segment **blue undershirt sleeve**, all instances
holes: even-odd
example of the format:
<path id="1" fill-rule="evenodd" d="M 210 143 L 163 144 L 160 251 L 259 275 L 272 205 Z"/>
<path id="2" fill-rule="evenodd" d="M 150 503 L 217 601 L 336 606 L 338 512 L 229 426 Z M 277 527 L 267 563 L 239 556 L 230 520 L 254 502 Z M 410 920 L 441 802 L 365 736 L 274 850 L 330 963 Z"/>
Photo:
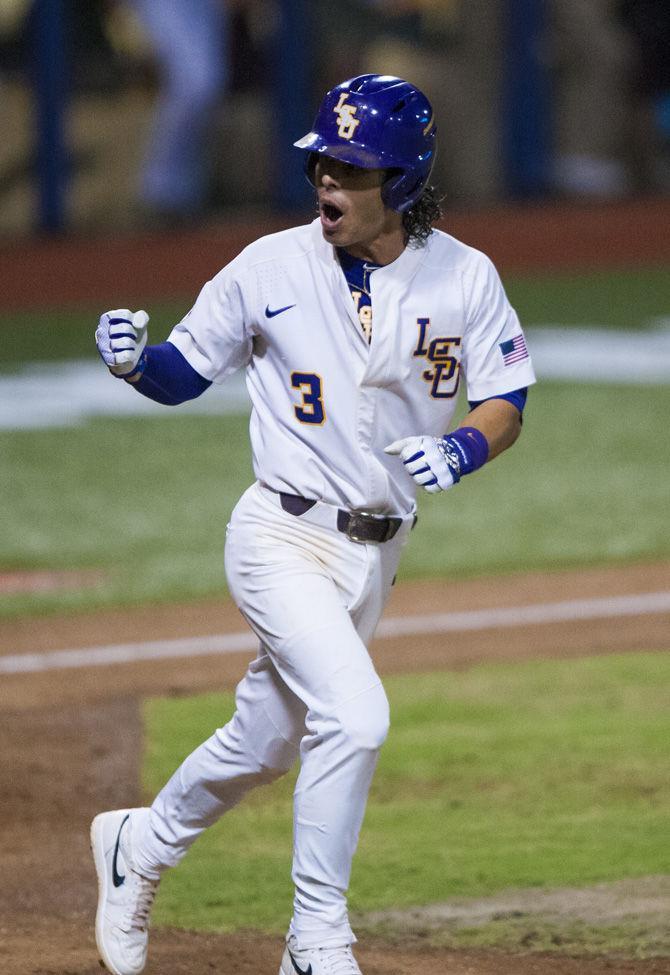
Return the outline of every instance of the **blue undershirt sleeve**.
<path id="1" fill-rule="evenodd" d="M 469 401 L 470 410 L 474 409 L 482 403 L 492 399 L 502 399 L 508 401 L 517 408 L 520 414 L 522 414 L 526 403 L 528 388 L 526 387 L 505 394 L 501 394 L 496 396 L 488 397 L 484 400 L 476 401 Z"/>
<path id="2" fill-rule="evenodd" d="M 146 348 L 138 364 L 138 369 L 125 380 L 144 396 L 164 405 L 176 405 L 200 396 L 212 383 L 195 371 L 177 348 L 169 342 L 164 343 Z"/>

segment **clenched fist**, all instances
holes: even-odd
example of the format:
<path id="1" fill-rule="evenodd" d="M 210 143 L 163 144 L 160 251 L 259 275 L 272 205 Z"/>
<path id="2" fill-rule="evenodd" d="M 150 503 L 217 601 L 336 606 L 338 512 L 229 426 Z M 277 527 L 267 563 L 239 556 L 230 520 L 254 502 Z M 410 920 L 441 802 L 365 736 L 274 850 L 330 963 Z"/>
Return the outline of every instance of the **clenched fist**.
<path id="1" fill-rule="evenodd" d="M 147 325 L 150 317 L 144 310 L 133 312 L 127 309 L 119 309 L 105 312 L 101 317 L 95 335 L 96 344 L 100 355 L 112 374 L 119 378 L 125 378 L 135 372 L 147 342 Z"/>

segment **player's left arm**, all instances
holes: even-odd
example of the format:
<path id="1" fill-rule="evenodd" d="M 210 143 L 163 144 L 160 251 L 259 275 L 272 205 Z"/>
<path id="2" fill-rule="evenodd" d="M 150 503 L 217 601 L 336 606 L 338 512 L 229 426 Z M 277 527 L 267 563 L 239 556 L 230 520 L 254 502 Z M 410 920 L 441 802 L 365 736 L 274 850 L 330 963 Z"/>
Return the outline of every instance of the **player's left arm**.
<path id="1" fill-rule="evenodd" d="M 470 402 L 470 411 L 457 429 L 471 427 L 480 431 L 487 441 L 488 447 L 487 461 L 490 461 L 513 445 L 520 435 L 522 429 L 523 415 L 527 397 L 528 389 L 524 388 L 509 393 L 491 397 L 479 402 Z"/>
<path id="2" fill-rule="evenodd" d="M 475 471 L 510 447 L 519 437 L 528 386 L 536 381 L 518 317 L 509 303 L 497 271 L 489 259 L 480 254 L 473 260 L 468 280 L 462 366 L 467 377 L 470 411 L 458 428 L 443 437 L 425 436 L 411 437 L 396 441 L 385 448 L 386 452 L 400 456 L 407 471 L 420 486 L 430 493 L 448 490 L 464 476 Z M 518 387 L 508 392 L 517 377 Z"/>
<path id="3" fill-rule="evenodd" d="M 471 410 L 456 429 L 442 438 L 423 436 L 411 437 L 396 441 L 385 448 L 387 453 L 399 456 L 407 471 L 420 486 L 431 493 L 447 490 L 460 481 L 462 477 L 475 471 L 513 445 L 520 435 L 527 392 L 526 388 L 498 397 L 492 397 L 480 402 L 470 404 Z"/>

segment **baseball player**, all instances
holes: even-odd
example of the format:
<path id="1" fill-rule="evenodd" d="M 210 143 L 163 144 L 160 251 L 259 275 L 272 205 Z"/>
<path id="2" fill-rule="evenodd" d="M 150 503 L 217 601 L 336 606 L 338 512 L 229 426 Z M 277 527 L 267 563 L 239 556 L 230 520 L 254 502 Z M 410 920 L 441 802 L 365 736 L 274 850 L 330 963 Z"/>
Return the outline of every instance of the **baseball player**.
<path id="1" fill-rule="evenodd" d="M 436 128 L 430 103 L 413 85 L 394 77 L 367 74 L 343 83 L 326 94 L 311 131 L 297 143 L 318 198 L 318 217 L 311 223 L 257 240 L 208 282 L 166 343 L 147 347 L 147 313 L 122 309 L 103 313 L 96 334 L 98 348 L 111 373 L 159 403 L 176 404 L 195 397 L 243 366 L 252 403 L 250 431 L 256 480 L 236 504 L 227 529 L 225 563 L 230 592 L 259 640 L 259 651 L 237 689 L 235 715 L 185 760 L 148 808 L 104 812 L 94 819 L 90 837 L 100 886 L 95 938 L 104 963 L 114 975 L 136 975 L 145 967 L 149 911 L 163 870 L 178 864 L 196 838 L 254 787 L 272 781 L 300 762 L 294 801 L 294 906 L 279 975 L 360 975 L 345 903 L 351 866 L 378 753 L 389 728 L 388 700 L 367 650 L 391 587 L 402 549 L 415 522 L 415 493 L 419 487 L 432 493 L 449 490 L 517 440 L 527 388 L 535 380 L 522 330 L 492 264 L 484 255 L 431 226 L 441 213 L 429 179 L 436 149 Z M 448 434 L 460 385 L 465 384 L 471 409 L 462 424 Z"/>

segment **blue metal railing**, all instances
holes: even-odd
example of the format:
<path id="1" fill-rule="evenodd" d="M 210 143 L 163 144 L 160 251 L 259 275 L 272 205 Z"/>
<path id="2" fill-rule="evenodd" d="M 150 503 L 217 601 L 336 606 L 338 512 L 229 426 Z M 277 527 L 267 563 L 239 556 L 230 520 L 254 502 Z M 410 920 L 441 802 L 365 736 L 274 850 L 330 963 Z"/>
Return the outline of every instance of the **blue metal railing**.
<path id="1" fill-rule="evenodd" d="M 505 184 L 508 195 L 517 199 L 531 199 L 543 195 L 549 189 L 551 162 L 551 103 L 547 57 L 547 0 L 507 0 L 505 7 L 505 40 L 503 52 L 503 151 Z"/>
<path id="2" fill-rule="evenodd" d="M 34 0 L 30 24 L 30 32 L 32 55 L 32 73 L 34 93 L 37 207 L 37 228 L 46 233 L 60 233 L 66 229 L 67 153 L 66 134 L 67 71 L 68 65 L 65 0 Z"/>
<path id="3" fill-rule="evenodd" d="M 280 0 L 280 24 L 274 51 L 274 83 L 271 90 L 273 125 L 273 163 L 274 199 L 281 210 L 299 210 L 308 207 L 313 194 L 303 175 L 301 154 L 292 145 L 310 129 L 316 109 L 313 87 L 313 60 L 316 54 L 311 22 L 312 13 L 311 0 Z"/>

